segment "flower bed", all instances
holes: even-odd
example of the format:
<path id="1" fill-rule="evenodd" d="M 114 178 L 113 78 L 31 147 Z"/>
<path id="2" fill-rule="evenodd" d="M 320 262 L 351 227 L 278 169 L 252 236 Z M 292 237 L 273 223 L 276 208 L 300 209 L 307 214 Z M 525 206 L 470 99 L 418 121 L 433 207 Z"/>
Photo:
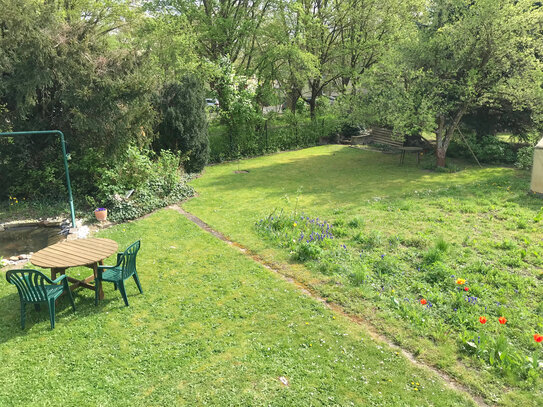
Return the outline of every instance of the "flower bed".
<path id="1" fill-rule="evenodd" d="M 484 369 L 492 369 L 510 382 L 529 386 L 538 381 L 542 373 L 541 334 L 540 316 L 541 306 L 535 299 L 537 292 L 533 277 L 502 270 L 484 259 L 458 267 L 458 256 L 463 248 L 454 247 L 439 236 L 429 245 L 422 239 L 400 235 L 386 236 L 376 231 L 364 231 L 364 218 L 355 217 L 348 221 L 340 218 L 332 222 L 294 212 L 289 214 L 281 211 L 255 222 L 259 234 L 290 251 L 293 260 L 301 261 L 317 273 L 335 277 L 337 284 L 348 285 L 361 297 L 374 303 L 382 310 L 409 322 L 410 328 L 433 340 L 438 344 L 453 341 L 459 353 Z M 509 262 L 513 264 L 526 258 L 528 248 L 519 248 L 517 252 L 509 255 Z M 505 241 L 499 244 L 508 247 L 517 243 Z"/>

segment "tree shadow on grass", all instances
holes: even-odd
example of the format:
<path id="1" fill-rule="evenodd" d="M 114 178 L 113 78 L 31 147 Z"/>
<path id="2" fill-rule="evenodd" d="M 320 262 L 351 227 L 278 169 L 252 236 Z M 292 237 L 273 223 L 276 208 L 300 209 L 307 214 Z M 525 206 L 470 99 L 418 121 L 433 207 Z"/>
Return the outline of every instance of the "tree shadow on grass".
<path id="1" fill-rule="evenodd" d="M 439 173 L 425 170 L 413 163 L 399 164 L 399 157 L 395 155 L 346 148 L 325 154 L 302 157 L 290 156 L 278 157 L 281 162 L 272 159 L 263 162 L 262 159 L 246 161 L 245 166 L 250 169 L 250 173 L 244 174 L 226 173 L 202 179 L 203 188 L 209 188 L 221 198 L 228 200 L 230 194 L 234 202 L 244 197 L 242 191 L 246 191 L 246 197 L 252 199 L 251 195 L 257 200 L 282 198 L 286 195 L 294 196 L 300 194 L 316 203 L 323 202 L 338 205 L 360 204 L 375 197 L 398 199 L 417 191 L 440 190 L 440 196 L 452 197 L 458 200 L 474 200 L 473 194 L 479 190 L 481 184 L 486 186 L 511 181 L 515 182 L 514 193 L 506 197 L 504 202 L 512 202 L 531 209 L 538 209 L 543 202 L 529 194 L 529 177 L 511 175 L 512 168 L 488 167 L 482 168 L 470 167 L 456 173 Z M 450 186 L 459 187 L 447 191 Z"/>

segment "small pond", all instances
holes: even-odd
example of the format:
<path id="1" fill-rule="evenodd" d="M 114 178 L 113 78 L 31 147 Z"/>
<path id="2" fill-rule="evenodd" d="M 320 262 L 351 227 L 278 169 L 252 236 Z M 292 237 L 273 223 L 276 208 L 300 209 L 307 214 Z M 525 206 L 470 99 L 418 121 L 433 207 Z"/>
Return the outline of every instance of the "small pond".
<path id="1" fill-rule="evenodd" d="M 0 232 L 0 256 L 7 258 L 18 255 L 37 251 L 67 238 L 63 234 L 62 236 L 60 227 L 50 227 L 31 225 L 33 226 L 20 226 L 9 228 Z"/>

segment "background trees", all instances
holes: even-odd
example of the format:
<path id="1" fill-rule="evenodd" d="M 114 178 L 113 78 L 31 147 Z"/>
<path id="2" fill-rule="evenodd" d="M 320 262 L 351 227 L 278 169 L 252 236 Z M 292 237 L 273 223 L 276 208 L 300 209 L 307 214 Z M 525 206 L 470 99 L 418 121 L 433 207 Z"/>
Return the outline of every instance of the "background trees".
<path id="1" fill-rule="evenodd" d="M 345 0 L 279 0 L 229 1 L 152 0 L 138 3 L 130 0 L 0 0 L 0 130 L 61 129 L 67 134 L 74 172 L 78 174 L 82 194 L 93 195 L 101 169 L 117 165 L 129 147 L 173 150 L 191 159 L 184 164 L 188 171 L 199 171 L 207 161 L 207 120 L 213 120 L 212 131 L 224 130 L 227 141 L 214 144 L 214 157 L 234 157 L 241 140 L 251 145 L 246 154 L 260 153 L 264 130 L 264 106 L 286 104 L 294 114 L 283 115 L 281 121 L 294 130 L 283 134 L 278 148 L 301 146 L 327 135 L 314 118 L 324 114 L 358 125 L 386 125 L 405 135 L 435 131 L 437 164 L 444 165 L 447 149 L 459 125 L 465 125 L 481 134 L 508 130 L 520 135 L 538 131 L 542 101 L 541 37 L 542 9 L 532 0 Z M 0 139 L 0 194 L 17 193 L 62 196 L 61 168 L 57 166 L 57 150 L 51 140 L 29 139 Z M 204 114 L 203 97 L 218 98 L 221 113 Z M 307 118 L 313 120 L 312 135 L 301 144 L 298 126 Z M 331 95 L 338 98 L 334 106 L 318 98 Z M 52 187 L 42 187 L 45 178 Z M 274 151 L 266 142 L 266 151 Z M 326 132 L 336 127 L 326 125 Z M 483 126 L 495 122 L 500 126 Z"/>
<path id="2" fill-rule="evenodd" d="M 465 115 L 482 107 L 500 107 L 511 112 L 522 112 L 525 121 L 527 112 L 532 123 L 538 122 L 542 93 L 540 49 L 541 39 L 540 25 L 542 20 L 541 10 L 530 1 L 489 0 L 463 1 L 438 0 L 430 2 L 428 8 L 419 13 L 415 21 L 417 27 L 401 39 L 394 50 L 377 67 L 368 86 L 370 95 L 366 98 L 379 114 L 382 119 L 405 133 L 424 130 L 435 132 L 437 166 L 444 166 L 447 150 L 455 132 Z"/>

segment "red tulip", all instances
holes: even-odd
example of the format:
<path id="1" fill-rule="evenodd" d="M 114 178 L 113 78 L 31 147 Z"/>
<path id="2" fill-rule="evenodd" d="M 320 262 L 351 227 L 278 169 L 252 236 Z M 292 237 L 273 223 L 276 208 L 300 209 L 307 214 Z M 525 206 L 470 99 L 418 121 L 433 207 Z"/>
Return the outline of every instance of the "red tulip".
<path id="1" fill-rule="evenodd" d="M 423 298 L 423 299 L 420 300 L 420 302 L 422 305 L 426 305 L 427 304 L 427 300 Z"/>
<path id="2" fill-rule="evenodd" d="M 502 318 L 501 316 L 498 320 L 500 324 L 504 324 L 508 321 L 507 320 L 506 318 L 502 316 Z"/>
<path id="3" fill-rule="evenodd" d="M 464 287 L 464 291 L 468 291 L 470 289 L 467 287 L 468 286 Z"/>
<path id="4" fill-rule="evenodd" d="M 485 324 L 487 322 L 487 318 L 483 316 L 482 315 L 479 319 L 479 320 L 481 324 Z"/>
<path id="5" fill-rule="evenodd" d="M 543 335 L 538 334 L 534 334 L 534 340 L 539 343 L 541 343 L 543 340 Z"/>

